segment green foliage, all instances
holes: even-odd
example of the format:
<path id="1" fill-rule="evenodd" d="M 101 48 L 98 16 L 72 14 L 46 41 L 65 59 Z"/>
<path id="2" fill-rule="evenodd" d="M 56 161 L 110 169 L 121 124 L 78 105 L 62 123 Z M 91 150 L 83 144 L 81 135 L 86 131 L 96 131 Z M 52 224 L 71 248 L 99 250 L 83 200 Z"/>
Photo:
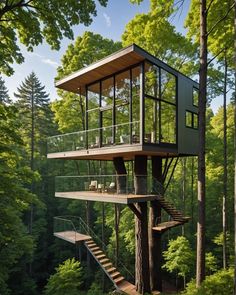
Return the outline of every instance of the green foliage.
<path id="1" fill-rule="evenodd" d="M 196 47 L 182 35 L 176 31 L 175 27 L 169 22 L 169 18 L 173 11 L 173 1 L 151 0 L 150 3 L 150 11 L 146 14 L 138 14 L 128 23 L 122 36 L 122 43 L 124 47 L 132 43 L 135 43 L 145 49 L 150 53 L 185 73 L 188 74 L 196 74 L 198 68 L 193 65 L 196 59 Z"/>
<path id="2" fill-rule="evenodd" d="M 174 240 L 170 240 L 169 242 L 167 251 L 163 251 L 163 256 L 165 260 L 165 264 L 163 266 L 168 272 L 173 273 L 177 273 L 178 276 L 184 277 L 188 274 L 189 274 L 193 265 L 194 261 L 194 256 L 192 251 L 190 247 L 189 241 L 184 237 L 183 236 L 179 236 Z"/>
<path id="3" fill-rule="evenodd" d="M 93 282 L 87 293 L 87 295 L 102 295 L 104 294 L 101 287 L 95 282 Z"/>
<path id="4" fill-rule="evenodd" d="M 45 288 L 45 290 L 44 294 L 47 295 L 77 295 L 79 291 L 80 287 L 82 283 L 82 269 L 79 262 L 73 258 L 67 260 L 56 268 L 56 273 L 52 275 L 51 275 Z"/>
<path id="5" fill-rule="evenodd" d="M 3 0 L 0 5 L 0 17 L 1 25 L 0 32 L 1 36 L 0 49 L 0 71 L 8 75 L 13 74 L 13 69 L 11 66 L 14 62 L 18 63 L 22 63 L 24 59 L 16 40 L 25 45 L 29 51 L 33 51 L 33 47 L 41 44 L 44 40 L 54 49 L 58 50 L 60 47 L 60 43 L 63 37 L 73 39 L 73 25 L 83 24 L 87 26 L 92 23 L 92 17 L 96 15 L 96 2 L 93 0 L 89 0 L 85 2 L 76 0 L 64 1 L 58 0 L 42 1 L 38 0 L 28 1 L 11 1 Z M 99 4 L 106 6 L 108 0 L 98 0 Z"/>
<path id="6" fill-rule="evenodd" d="M 31 181 L 34 179 L 34 175 L 27 166 L 25 166 L 21 156 L 24 150 L 22 141 L 19 132 L 19 124 L 16 119 L 17 110 L 13 107 L 7 107 L 0 103 L 0 180 L 0 214 L 1 218 L 0 227 L 0 255 L 1 259 L 0 270 L 0 284 L 1 294 L 8 294 L 7 281 L 11 272 L 15 269 L 17 263 L 22 256 L 27 257 L 28 261 L 31 261 L 34 245 L 32 237 L 28 235 L 27 230 L 22 221 L 22 213 L 28 208 L 30 203 L 37 203 L 37 198 L 25 187 L 30 185 Z"/>
<path id="7" fill-rule="evenodd" d="M 4 103 L 7 104 L 5 103 L 9 104 L 10 102 L 10 98 L 8 92 L 8 90 L 5 85 L 5 81 L 3 80 L 1 76 L 0 77 L 0 103 Z"/>
<path id="8" fill-rule="evenodd" d="M 226 270 L 221 270 L 210 276 L 207 276 L 205 280 L 197 290 L 196 287 L 196 283 L 195 281 L 191 281 L 187 286 L 186 290 L 181 294 L 186 295 L 213 295 L 211 294 L 218 295 L 226 295 L 233 294 L 234 282 L 233 277 L 234 273 L 234 269 L 228 269 Z"/>
<path id="9" fill-rule="evenodd" d="M 210 252 L 207 252 L 206 255 L 205 259 L 206 261 L 206 272 L 210 274 L 211 273 L 216 272 L 218 268 L 217 265 L 217 260 L 215 256 Z"/>
<path id="10" fill-rule="evenodd" d="M 225 52 L 228 58 L 228 62 L 233 66 L 233 43 L 234 33 L 233 24 L 234 14 L 234 10 L 232 9 L 233 1 L 224 1 L 216 0 L 218 1 L 213 1 L 207 0 L 208 5 L 211 3 L 207 16 L 208 32 L 210 31 L 208 38 L 208 47 L 209 51 L 214 55 L 218 55 L 216 59 L 223 60 Z M 200 22 L 199 17 L 199 0 L 192 0 L 190 8 L 185 24 L 188 30 L 188 37 L 193 38 L 196 43 L 199 43 L 199 26 Z M 222 49 L 226 49 L 226 52 L 223 50 Z M 222 50 L 221 55 L 220 53 L 221 49 Z M 224 15 L 226 17 L 223 19 Z"/>
<path id="11" fill-rule="evenodd" d="M 101 59 L 114 52 L 121 48 L 121 42 L 115 42 L 109 39 L 105 38 L 98 34 L 95 34 L 91 32 L 86 32 L 81 36 L 77 37 L 74 44 L 70 44 L 62 58 L 62 65 L 58 69 L 58 74 L 56 79 L 59 79 L 76 71 L 96 61 Z M 64 132 L 69 132 L 73 131 L 84 130 L 84 114 L 85 108 L 84 101 L 84 97 L 79 95 L 59 90 L 58 94 L 63 98 L 52 103 L 52 109 L 55 114 L 55 119 L 59 126 L 59 129 Z"/>

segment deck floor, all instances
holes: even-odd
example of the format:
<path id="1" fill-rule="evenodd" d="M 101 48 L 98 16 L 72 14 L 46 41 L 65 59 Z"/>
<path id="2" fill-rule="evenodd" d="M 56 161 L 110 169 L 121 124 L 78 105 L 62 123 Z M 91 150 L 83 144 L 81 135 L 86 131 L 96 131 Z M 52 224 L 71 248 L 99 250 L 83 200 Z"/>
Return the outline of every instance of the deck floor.
<path id="1" fill-rule="evenodd" d="M 65 231 L 61 232 L 54 232 L 54 236 L 69 242 L 74 244 L 91 239 L 91 237 L 90 236 L 81 234 L 75 231 Z"/>
<path id="2" fill-rule="evenodd" d="M 145 195 L 125 194 L 119 194 L 103 193 L 87 191 L 73 191 L 71 192 L 56 192 L 55 195 L 56 197 L 74 199 L 92 201 L 106 202 L 111 203 L 128 204 L 151 201 L 156 199 L 156 195 Z"/>

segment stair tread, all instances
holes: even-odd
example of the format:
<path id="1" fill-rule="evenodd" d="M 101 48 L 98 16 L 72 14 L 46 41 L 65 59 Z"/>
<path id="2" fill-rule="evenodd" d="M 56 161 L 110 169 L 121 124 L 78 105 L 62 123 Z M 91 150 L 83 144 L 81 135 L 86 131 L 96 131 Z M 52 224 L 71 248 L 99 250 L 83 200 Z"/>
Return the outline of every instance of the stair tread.
<path id="1" fill-rule="evenodd" d="M 102 265 L 104 266 L 102 267 L 106 268 L 112 266 L 112 263 L 110 262 Z"/>
<path id="2" fill-rule="evenodd" d="M 102 255 L 96 255 L 94 256 L 98 259 L 105 258 L 107 256 L 104 254 L 100 254 Z"/>
<path id="3" fill-rule="evenodd" d="M 112 273 L 117 269 L 114 267 L 110 267 L 112 268 L 107 269 L 107 271 L 110 275 Z"/>
<path id="4" fill-rule="evenodd" d="M 92 250 L 94 255 L 103 254 L 103 251 L 99 250 L 93 251 L 95 250 Z"/>
<path id="5" fill-rule="evenodd" d="M 121 276 L 120 272 L 117 271 L 115 272 L 110 275 L 113 279 L 117 277 L 117 276 Z"/>
<path id="6" fill-rule="evenodd" d="M 105 258 L 99 261 L 101 262 L 99 263 L 103 264 L 105 262 L 111 261 L 107 258 Z"/>
<path id="7" fill-rule="evenodd" d="M 122 276 L 120 276 L 112 281 L 116 282 L 114 283 L 117 284 L 118 284 L 122 282 L 123 280 L 124 282 L 124 277 Z"/>

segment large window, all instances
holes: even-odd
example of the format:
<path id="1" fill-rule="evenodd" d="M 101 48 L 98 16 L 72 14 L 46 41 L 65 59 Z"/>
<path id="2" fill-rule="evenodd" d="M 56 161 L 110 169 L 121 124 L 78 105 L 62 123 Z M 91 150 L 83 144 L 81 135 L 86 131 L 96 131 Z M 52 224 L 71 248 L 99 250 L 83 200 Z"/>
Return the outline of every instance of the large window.
<path id="1" fill-rule="evenodd" d="M 145 102 L 144 100 L 145 108 L 145 127 L 144 142 L 149 143 L 163 143 L 176 144 L 176 77 L 170 73 L 156 66 L 146 62 L 145 65 Z"/>
<path id="2" fill-rule="evenodd" d="M 130 70 L 123 72 L 115 76 L 115 121 L 116 125 L 115 130 L 116 137 L 115 140 L 117 144 L 122 144 L 129 143 L 130 141 L 130 123 L 129 125 L 130 119 L 130 100 L 131 94 L 130 96 L 131 91 L 130 82 Z"/>
<path id="3" fill-rule="evenodd" d="M 87 112 L 88 124 L 88 130 L 92 130 L 88 133 L 88 146 L 91 148 L 100 146 L 100 137 L 99 130 L 97 129 L 100 124 L 100 83 L 96 83 L 88 87 L 88 93 L 87 91 L 88 99 L 88 108 Z"/>
<path id="4" fill-rule="evenodd" d="M 87 91 L 87 108 L 88 146 L 90 147 L 106 146 L 116 144 L 122 144 L 137 143 L 141 140 L 139 139 L 140 109 L 140 65 L 114 75 L 88 86 Z"/>

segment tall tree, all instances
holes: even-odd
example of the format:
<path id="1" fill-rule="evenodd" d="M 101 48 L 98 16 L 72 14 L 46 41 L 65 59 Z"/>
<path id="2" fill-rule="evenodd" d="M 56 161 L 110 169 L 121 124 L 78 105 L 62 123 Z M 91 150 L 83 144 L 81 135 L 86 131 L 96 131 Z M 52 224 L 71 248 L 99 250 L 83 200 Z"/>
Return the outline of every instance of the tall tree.
<path id="1" fill-rule="evenodd" d="M 207 13 L 206 0 L 201 0 L 200 3 L 200 58 L 199 81 L 199 144 L 198 167 L 198 202 L 199 204 L 198 211 L 197 238 L 197 258 L 196 281 L 197 287 L 199 287 L 201 283 L 205 278 L 205 142 L 206 120 L 206 108 L 207 86 Z"/>
<path id="2" fill-rule="evenodd" d="M 235 81 L 234 79 L 235 84 L 234 93 L 234 222 L 235 226 L 234 239 L 234 243 L 235 251 L 234 256 L 235 254 L 234 269 L 234 295 L 236 295 L 236 147 L 235 149 L 236 145 L 236 0 L 234 0 L 234 75 Z"/>
<path id="3" fill-rule="evenodd" d="M 42 268 L 43 260 L 39 258 L 41 254 L 47 256 L 47 251 L 43 250 L 43 244 L 41 244 L 43 239 L 42 235 L 45 235 L 46 222 L 46 214 L 44 204 L 50 202 L 48 186 L 49 179 L 47 178 L 49 174 L 49 168 L 46 162 L 46 138 L 51 134 L 54 127 L 52 120 L 52 114 L 49 102 L 49 97 L 36 75 L 32 72 L 17 89 L 17 93 L 14 94 L 17 99 L 15 104 L 19 112 L 18 115 L 18 119 L 22 124 L 19 130 L 26 147 L 26 153 L 22 156 L 26 164 L 33 171 L 37 172 L 38 176 L 40 173 L 40 179 L 31 183 L 30 190 L 38 196 L 42 202 L 43 206 L 35 206 L 32 202 L 28 215 L 28 220 L 25 221 L 29 227 L 29 232 L 33 237 L 36 243 L 35 253 L 33 262 L 29 264 L 29 274 L 33 277 L 41 279 L 39 275 L 35 269 Z"/>
<path id="4" fill-rule="evenodd" d="M 0 103 L 5 103 L 9 104 L 10 102 L 10 98 L 8 92 L 8 90 L 5 85 L 5 81 L 3 80 L 1 76 L 0 77 Z"/>
<path id="5" fill-rule="evenodd" d="M 27 234 L 27 230 L 22 221 L 22 215 L 29 207 L 32 202 L 37 203 L 37 199 L 35 195 L 31 194 L 26 187 L 29 186 L 33 178 L 33 175 L 29 168 L 25 164 L 21 156 L 25 151 L 19 130 L 19 123 L 17 119 L 17 109 L 11 106 L 7 106 L 0 104 L 0 177 L 0 213 L 1 217 L 0 228 L 0 255 L 1 259 L 0 272 L 0 283 L 1 295 L 9 294 L 10 286 L 7 286 L 9 277 L 17 267 L 16 265 L 22 257 L 31 261 L 34 245 L 32 237 Z M 25 270 L 21 269 L 21 273 Z"/>

